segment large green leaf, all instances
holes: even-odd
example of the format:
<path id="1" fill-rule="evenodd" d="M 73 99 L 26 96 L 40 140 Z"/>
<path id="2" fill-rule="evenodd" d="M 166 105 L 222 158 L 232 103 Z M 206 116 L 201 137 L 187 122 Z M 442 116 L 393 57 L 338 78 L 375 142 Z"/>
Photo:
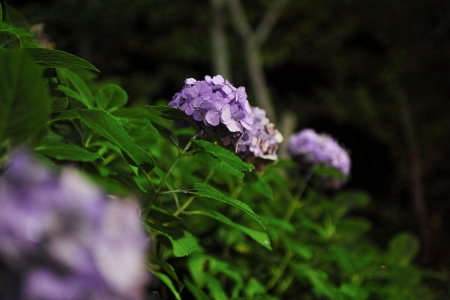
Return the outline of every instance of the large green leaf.
<path id="1" fill-rule="evenodd" d="M 197 247 L 197 243 L 195 238 L 192 234 L 182 228 L 162 226 L 146 222 L 148 223 L 143 223 L 148 229 L 156 231 L 165 236 L 169 239 L 172 244 L 174 256 L 179 257 L 186 256 L 193 252 Z"/>
<path id="2" fill-rule="evenodd" d="M 85 104 L 87 108 L 93 108 L 93 96 L 89 88 L 81 77 L 72 71 L 68 69 L 64 68 L 57 68 L 58 77 L 61 81 L 62 85 L 58 86 L 58 89 L 66 93 L 66 95 L 74 98 Z M 76 92 L 71 92 L 70 86 L 72 86 Z"/>
<path id="3" fill-rule="evenodd" d="M 84 68 L 93 70 L 99 72 L 97 68 L 87 61 L 81 58 L 63 51 L 43 48 L 26 48 L 25 51 L 30 54 L 33 60 L 37 63 L 48 67 L 57 68 Z"/>
<path id="4" fill-rule="evenodd" d="M 95 101 L 99 107 L 109 112 L 112 112 L 116 110 L 126 104 L 128 100 L 128 96 L 126 92 L 119 86 L 115 84 L 108 84 L 102 88 L 97 94 L 95 98 Z"/>
<path id="5" fill-rule="evenodd" d="M 231 220 L 225 216 L 215 211 L 207 211 L 201 210 L 203 211 L 196 211 L 192 213 L 194 213 L 207 216 L 215 219 L 221 222 L 230 226 L 238 229 L 242 231 L 257 242 L 266 248 L 272 250 L 269 236 L 264 232 L 252 229 L 236 223 Z"/>
<path id="6" fill-rule="evenodd" d="M 32 135 L 42 128 L 46 123 L 49 115 L 50 107 L 50 100 L 47 87 L 39 69 L 23 51 L 13 51 L 0 48 L 0 142 L 7 138 L 24 139 Z"/>
<path id="7" fill-rule="evenodd" d="M 92 109 L 78 109 L 79 116 L 84 123 L 95 132 L 105 138 L 125 152 L 131 159 L 135 166 L 139 166 L 148 172 L 156 165 L 152 157 L 133 142 L 131 138 L 120 123 L 110 114 L 104 110 Z"/>
<path id="8" fill-rule="evenodd" d="M 246 171 L 250 171 L 254 169 L 254 165 L 246 163 L 239 158 L 236 154 L 217 145 L 215 145 L 207 141 L 201 140 L 195 140 L 191 140 L 196 144 L 215 157 L 228 164 L 237 170 L 242 172 Z"/>
<path id="9" fill-rule="evenodd" d="M 16 34 L 10 31 L 0 31 L 0 46 L 6 49 L 17 49 L 21 48 L 21 44 L 20 37 Z"/>
<path id="10" fill-rule="evenodd" d="M 247 214 L 254 219 L 264 228 L 265 228 L 260 217 L 256 214 L 253 211 L 248 205 L 236 199 L 231 198 L 224 195 L 219 191 L 212 187 L 206 184 L 202 183 L 196 183 L 187 185 L 173 192 L 179 192 L 197 195 L 198 196 L 211 198 L 223 202 L 239 209 Z"/>
<path id="11" fill-rule="evenodd" d="M 39 154 L 61 160 L 80 161 L 92 161 L 98 159 L 99 155 L 95 153 L 90 152 L 85 149 L 73 144 L 67 144 L 63 142 L 56 142 L 52 141 L 38 146 L 35 149 Z"/>

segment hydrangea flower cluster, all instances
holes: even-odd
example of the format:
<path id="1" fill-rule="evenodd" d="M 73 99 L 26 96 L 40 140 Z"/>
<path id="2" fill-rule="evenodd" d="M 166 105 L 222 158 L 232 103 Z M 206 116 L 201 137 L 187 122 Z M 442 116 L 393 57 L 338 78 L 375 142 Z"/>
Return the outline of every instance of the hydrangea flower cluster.
<path id="1" fill-rule="evenodd" d="M 189 78 L 185 80 L 185 85 L 182 90 L 174 95 L 169 105 L 184 111 L 188 115 L 204 127 L 221 139 L 224 145 L 235 144 L 241 139 L 248 140 L 246 132 L 252 129 L 253 119 L 251 110 L 244 87 L 235 88 L 229 81 L 224 79 L 220 74 L 213 77 L 205 76 L 205 80 L 198 81 L 193 78 Z"/>
<path id="2" fill-rule="evenodd" d="M 337 141 L 333 139 L 330 135 L 324 134 L 317 134 L 313 129 L 305 129 L 291 137 L 288 147 L 288 154 L 295 160 L 308 165 L 322 165 L 326 167 L 335 169 L 341 172 L 343 175 L 348 176 L 350 172 L 351 162 L 347 151 L 340 146 Z M 332 186 L 337 188 L 343 184 L 346 180 L 334 180 L 331 184 Z"/>
<path id="3" fill-rule="evenodd" d="M 33 161 L 27 154 L 20 152 L 15 155 L 6 172 L 0 179 L 0 261 L 12 275 L 19 278 L 14 298 L 31 299 L 142 299 L 145 285 L 149 279 L 144 267 L 148 240 L 141 228 L 137 207 L 129 201 L 107 198 L 99 189 L 88 182 L 72 169 L 65 169 L 57 176 L 49 170 Z"/>
<path id="4" fill-rule="evenodd" d="M 247 95 L 244 87 L 235 88 L 228 80 L 224 79 L 220 74 L 213 77 L 205 76 L 205 80 L 199 81 L 192 78 L 185 79 L 185 85 L 181 91 L 175 94 L 169 105 L 183 111 L 194 119 L 200 127 L 222 141 L 225 146 L 233 145 L 235 152 L 239 154 L 244 160 L 254 163 L 255 159 L 276 160 L 277 156 L 276 152 L 278 148 L 278 144 L 282 142 L 283 138 L 266 116 L 266 111 L 257 107 L 251 107 L 247 99 Z"/>
<path id="5" fill-rule="evenodd" d="M 250 138 L 246 141 L 239 141 L 237 151 L 239 155 L 245 159 L 253 156 L 254 157 L 271 160 L 276 160 L 277 156 L 276 152 L 279 144 L 283 141 L 283 137 L 281 134 L 269 120 L 266 116 L 266 111 L 258 107 L 251 107 L 254 122 L 249 134 Z"/>

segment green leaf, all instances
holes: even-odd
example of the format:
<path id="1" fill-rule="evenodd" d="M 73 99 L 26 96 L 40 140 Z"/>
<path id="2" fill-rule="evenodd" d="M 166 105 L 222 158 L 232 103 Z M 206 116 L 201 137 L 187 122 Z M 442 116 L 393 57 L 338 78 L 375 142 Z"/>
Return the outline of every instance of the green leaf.
<path id="1" fill-rule="evenodd" d="M 128 100 L 128 96 L 126 92 L 119 86 L 115 84 L 108 84 L 102 88 L 97 94 L 95 98 L 95 101 L 99 107 L 109 112 L 112 112 L 125 105 Z"/>
<path id="2" fill-rule="evenodd" d="M 219 191 L 212 187 L 206 184 L 202 183 L 196 183 L 184 186 L 180 189 L 173 191 L 175 192 L 179 192 L 197 195 L 198 196 L 211 198 L 223 202 L 239 209 L 247 214 L 255 220 L 265 229 L 265 228 L 260 217 L 256 214 L 253 211 L 248 205 L 236 199 L 231 198 L 224 195 Z"/>
<path id="3" fill-rule="evenodd" d="M 56 68 L 58 77 L 61 81 L 62 85 L 58 86 L 58 89 L 66 93 L 68 96 L 78 100 L 84 104 L 89 108 L 93 108 L 93 96 L 89 88 L 81 77 L 72 71 L 68 69 L 62 68 Z M 72 90 L 68 87 L 71 85 L 75 88 L 76 93 L 71 93 Z"/>
<path id="4" fill-rule="evenodd" d="M 169 277 L 163 273 L 158 272 L 150 270 L 150 272 L 162 281 L 169 289 L 174 295 L 177 300 L 181 300 L 181 296 L 173 284 L 173 283 Z"/>
<path id="5" fill-rule="evenodd" d="M 210 300 L 210 296 L 209 298 L 200 288 L 196 286 L 188 280 L 186 278 L 184 281 L 188 290 L 192 293 L 196 300 Z"/>
<path id="6" fill-rule="evenodd" d="M 173 215 L 174 214 L 168 211 L 163 208 L 152 205 L 152 208 L 148 216 L 148 218 L 150 218 L 154 220 L 158 220 L 161 223 L 177 222 L 182 221 L 182 219 L 178 217 Z"/>
<path id="7" fill-rule="evenodd" d="M 210 217 L 230 226 L 238 229 L 242 231 L 257 242 L 266 248 L 272 250 L 269 236 L 264 232 L 252 229 L 236 223 L 231 220 L 225 216 L 215 211 L 207 211 L 201 210 L 203 211 L 199 211 L 191 212 L 197 214 L 204 215 Z"/>
<path id="8" fill-rule="evenodd" d="M 310 282 L 316 295 L 323 295 L 328 297 L 331 299 L 335 299 L 335 295 L 334 288 L 330 282 L 327 275 L 324 271 L 320 270 L 312 269 L 310 265 L 304 264 L 295 264 L 295 270 L 299 276 L 308 278 Z"/>
<path id="9" fill-rule="evenodd" d="M 237 155 L 230 151 L 225 149 L 222 147 L 203 140 L 195 140 L 191 140 L 196 144 L 215 157 L 228 164 L 237 170 L 242 172 L 246 171 L 250 171 L 254 169 L 254 165 L 243 162 Z"/>
<path id="10" fill-rule="evenodd" d="M 154 256 L 151 258 L 149 258 L 149 262 L 150 261 L 152 265 L 158 265 L 173 279 L 177 282 L 178 288 L 181 293 L 185 285 L 179 280 L 177 275 L 174 269 L 169 263 L 165 262 Z"/>
<path id="11" fill-rule="evenodd" d="M 40 130 L 47 122 L 50 110 L 50 98 L 48 94 L 48 89 L 39 69 L 23 51 L 11 51 L 0 48 L 0 142 L 8 138 L 25 139 Z"/>
<path id="12" fill-rule="evenodd" d="M 160 233 L 168 238 L 172 244 L 174 256 L 179 257 L 186 256 L 193 252 L 197 247 L 197 243 L 195 238 L 192 234 L 185 230 L 180 228 L 175 227 L 161 226 L 147 222 L 143 224 L 148 228 L 146 229 L 154 230 Z"/>
<path id="13" fill-rule="evenodd" d="M 135 166 L 139 166 L 148 172 L 150 170 L 156 165 L 152 157 L 133 142 L 131 138 L 122 126 L 112 115 L 105 111 L 96 109 L 78 109 L 79 116 L 84 123 L 95 132 L 105 138 L 118 147 L 130 157 Z"/>
<path id="14" fill-rule="evenodd" d="M 266 289 L 262 283 L 255 278 L 251 278 L 248 282 L 244 290 L 246 295 L 249 299 L 254 299 L 255 294 L 264 294 L 266 293 Z"/>
<path id="15" fill-rule="evenodd" d="M 22 27 L 26 29 L 29 29 L 29 25 L 24 16 L 18 11 L 8 4 L 4 2 L 2 2 L 4 6 L 3 9 L 3 22 L 5 22 L 14 25 L 12 26 Z"/>
<path id="16" fill-rule="evenodd" d="M 81 58 L 63 51 L 43 48 L 26 48 L 25 51 L 30 54 L 33 60 L 37 63 L 48 67 L 57 68 L 81 68 L 90 69 L 99 72 L 97 68 L 87 61 Z"/>
<path id="17" fill-rule="evenodd" d="M 67 97 L 56 97 L 51 104 L 51 114 L 61 112 L 65 109 L 66 109 L 68 105 L 68 101 Z"/>
<path id="18" fill-rule="evenodd" d="M 212 298 L 212 299 L 219 300 L 227 300 L 228 298 L 225 292 L 222 288 L 222 286 L 220 282 L 216 279 L 213 277 L 209 276 L 207 277 L 206 278 L 206 285 L 211 294 Z"/>
<path id="19" fill-rule="evenodd" d="M 155 122 L 150 122 L 154 128 L 155 127 L 157 129 L 160 135 L 166 138 L 173 144 L 178 147 L 179 145 L 179 141 L 177 137 L 168 129 L 162 126 Z"/>
<path id="20" fill-rule="evenodd" d="M 404 232 L 399 234 L 392 238 L 389 244 L 389 252 L 392 263 L 396 263 L 402 265 L 406 265 L 416 256 L 420 249 L 420 243 L 417 237 L 412 234 L 407 232 Z"/>
<path id="21" fill-rule="evenodd" d="M 16 34 L 10 31 L 0 31 L 0 46 L 4 48 L 9 50 L 12 49 L 19 49 L 21 48 L 21 44 L 20 37 Z"/>
<path id="22" fill-rule="evenodd" d="M 63 142 L 56 142 L 52 141 L 38 146 L 35 149 L 38 153 L 45 156 L 54 158 L 59 160 L 82 161 L 93 161 L 99 158 L 99 154 L 90 152 L 85 149 L 73 144 L 67 144 Z"/>

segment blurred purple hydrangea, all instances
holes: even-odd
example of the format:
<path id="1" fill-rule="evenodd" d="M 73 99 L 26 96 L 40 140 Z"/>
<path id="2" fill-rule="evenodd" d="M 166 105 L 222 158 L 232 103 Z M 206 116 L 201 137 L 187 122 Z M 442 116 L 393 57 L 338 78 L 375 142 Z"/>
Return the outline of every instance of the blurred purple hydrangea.
<path id="1" fill-rule="evenodd" d="M 327 134 L 317 134 L 313 129 L 305 129 L 291 137 L 288 147 L 288 154 L 295 160 L 308 165 L 319 165 L 337 170 L 344 175 L 348 176 L 350 172 L 351 162 L 350 158 L 346 150 L 339 145 L 337 141 Z M 340 187 L 345 181 L 345 179 L 330 179 L 329 185 L 336 188 Z"/>
<path id="2" fill-rule="evenodd" d="M 144 288 L 149 278 L 145 268 L 145 257 L 148 244 L 148 239 L 140 227 L 138 208 L 129 201 L 108 199 L 97 187 L 91 184 L 75 171 L 70 169 L 63 169 L 59 176 L 34 161 L 30 156 L 23 152 L 19 152 L 13 158 L 6 172 L 0 179 L 0 259 L 3 265 L 20 279 L 17 291 L 22 299 L 143 299 Z M 5 296 L 6 291 L 0 291 Z"/>
<path id="3" fill-rule="evenodd" d="M 228 80 L 224 79 L 220 74 L 213 77 L 205 76 L 205 80 L 198 81 L 192 78 L 185 79 L 185 85 L 182 90 L 174 95 L 169 105 L 183 111 L 194 119 L 198 123 L 200 128 L 205 129 L 216 136 L 226 145 L 233 143 L 235 146 L 239 140 L 247 140 L 248 137 L 246 133 L 252 129 L 253 119 L 251 110 L 244 87 L 235 88 Z"/>
<path id="4" fill-rule="evenodd" d="M 250 139 L 246 140 L 239 140 L 237 147 L 237 153 L 244 159 L 248 161 L 253 161 L 258 158 L 268 160 L 277 160 L 278 157 L 276 152 L 279 144 L 283 141 L 283 137 L 281 134 L 269 120 L 266 116 L 266 111 L 258 107 L 251 107 L 254 122 L 252 128 L 248 134 Z"/>

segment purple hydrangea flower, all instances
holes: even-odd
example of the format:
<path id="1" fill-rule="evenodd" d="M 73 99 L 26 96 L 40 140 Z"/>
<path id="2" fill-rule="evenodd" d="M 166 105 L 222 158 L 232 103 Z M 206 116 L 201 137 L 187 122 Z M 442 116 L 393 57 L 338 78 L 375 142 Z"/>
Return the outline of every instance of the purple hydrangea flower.
<path id="1" fill-rule="evenodd" d="M 240 156 L 247 160 L 252 160 L 252 158 L 260 158 L 268 160 L 277 160 L 277 153 L 278 145 L 283 141 L 283 137 L 281 134 L 269 120 L 266 116 L 266 111 L 258 107 L 251 107 L 254 122 L 252 128 L 248 134 L 250 139 L 238 141 L 237 151 Z"/>
<path id="2" fill-rule="evenodd" d="M 288 147 L 288 153 L 293 159 L 308 165 L 322 165 L 326 167 L 335 169 L 341 172 L 343 175 L 348 176 L 350 172 L 351 162 L 350 158 L 346 150 L 339 145 L 337 141 L 327 134 L 317 134 L 313 129 L 305 129 L 291 137 Z M 338 187 L 343 184 L 346 180 L 339 180 L 331 185 Z"/>
<path id="3" fill-rule="evenodd" d="M 205 76 L 205 80 L 198 81 L 192 78 L 185 79 L 185 85 L 181 91 L 175 94 L 169 105 L 175 108 L 182 110 L 200 124 L 200 128 L 204 128 L 215 135 L 222 140 L 225 145 L 232 143 L 236 144 L 238 140 L 244 137 L 248 131 L 252 129 L 253 119 L 251 110 L 244 87 L 235 88 L 228 80 L 224 79 L 220 74 L 213 77 Z"/>
<path id="4" fill-rule="evenodd" d="M 138 208 L 129 201 L 108 199 L 97 187 L 91 184 L 74 170 L 64 168 L 58 176 L 46 168 L 36 163 L 27 154 L 20 152 L 14 156 L 6 172 L 0 179 L 0 257 L 21 280 L 21 294 L 24 299 L 141 299 L 148 279 L 144 266 L 148 240 L 140 227 Z"/>

